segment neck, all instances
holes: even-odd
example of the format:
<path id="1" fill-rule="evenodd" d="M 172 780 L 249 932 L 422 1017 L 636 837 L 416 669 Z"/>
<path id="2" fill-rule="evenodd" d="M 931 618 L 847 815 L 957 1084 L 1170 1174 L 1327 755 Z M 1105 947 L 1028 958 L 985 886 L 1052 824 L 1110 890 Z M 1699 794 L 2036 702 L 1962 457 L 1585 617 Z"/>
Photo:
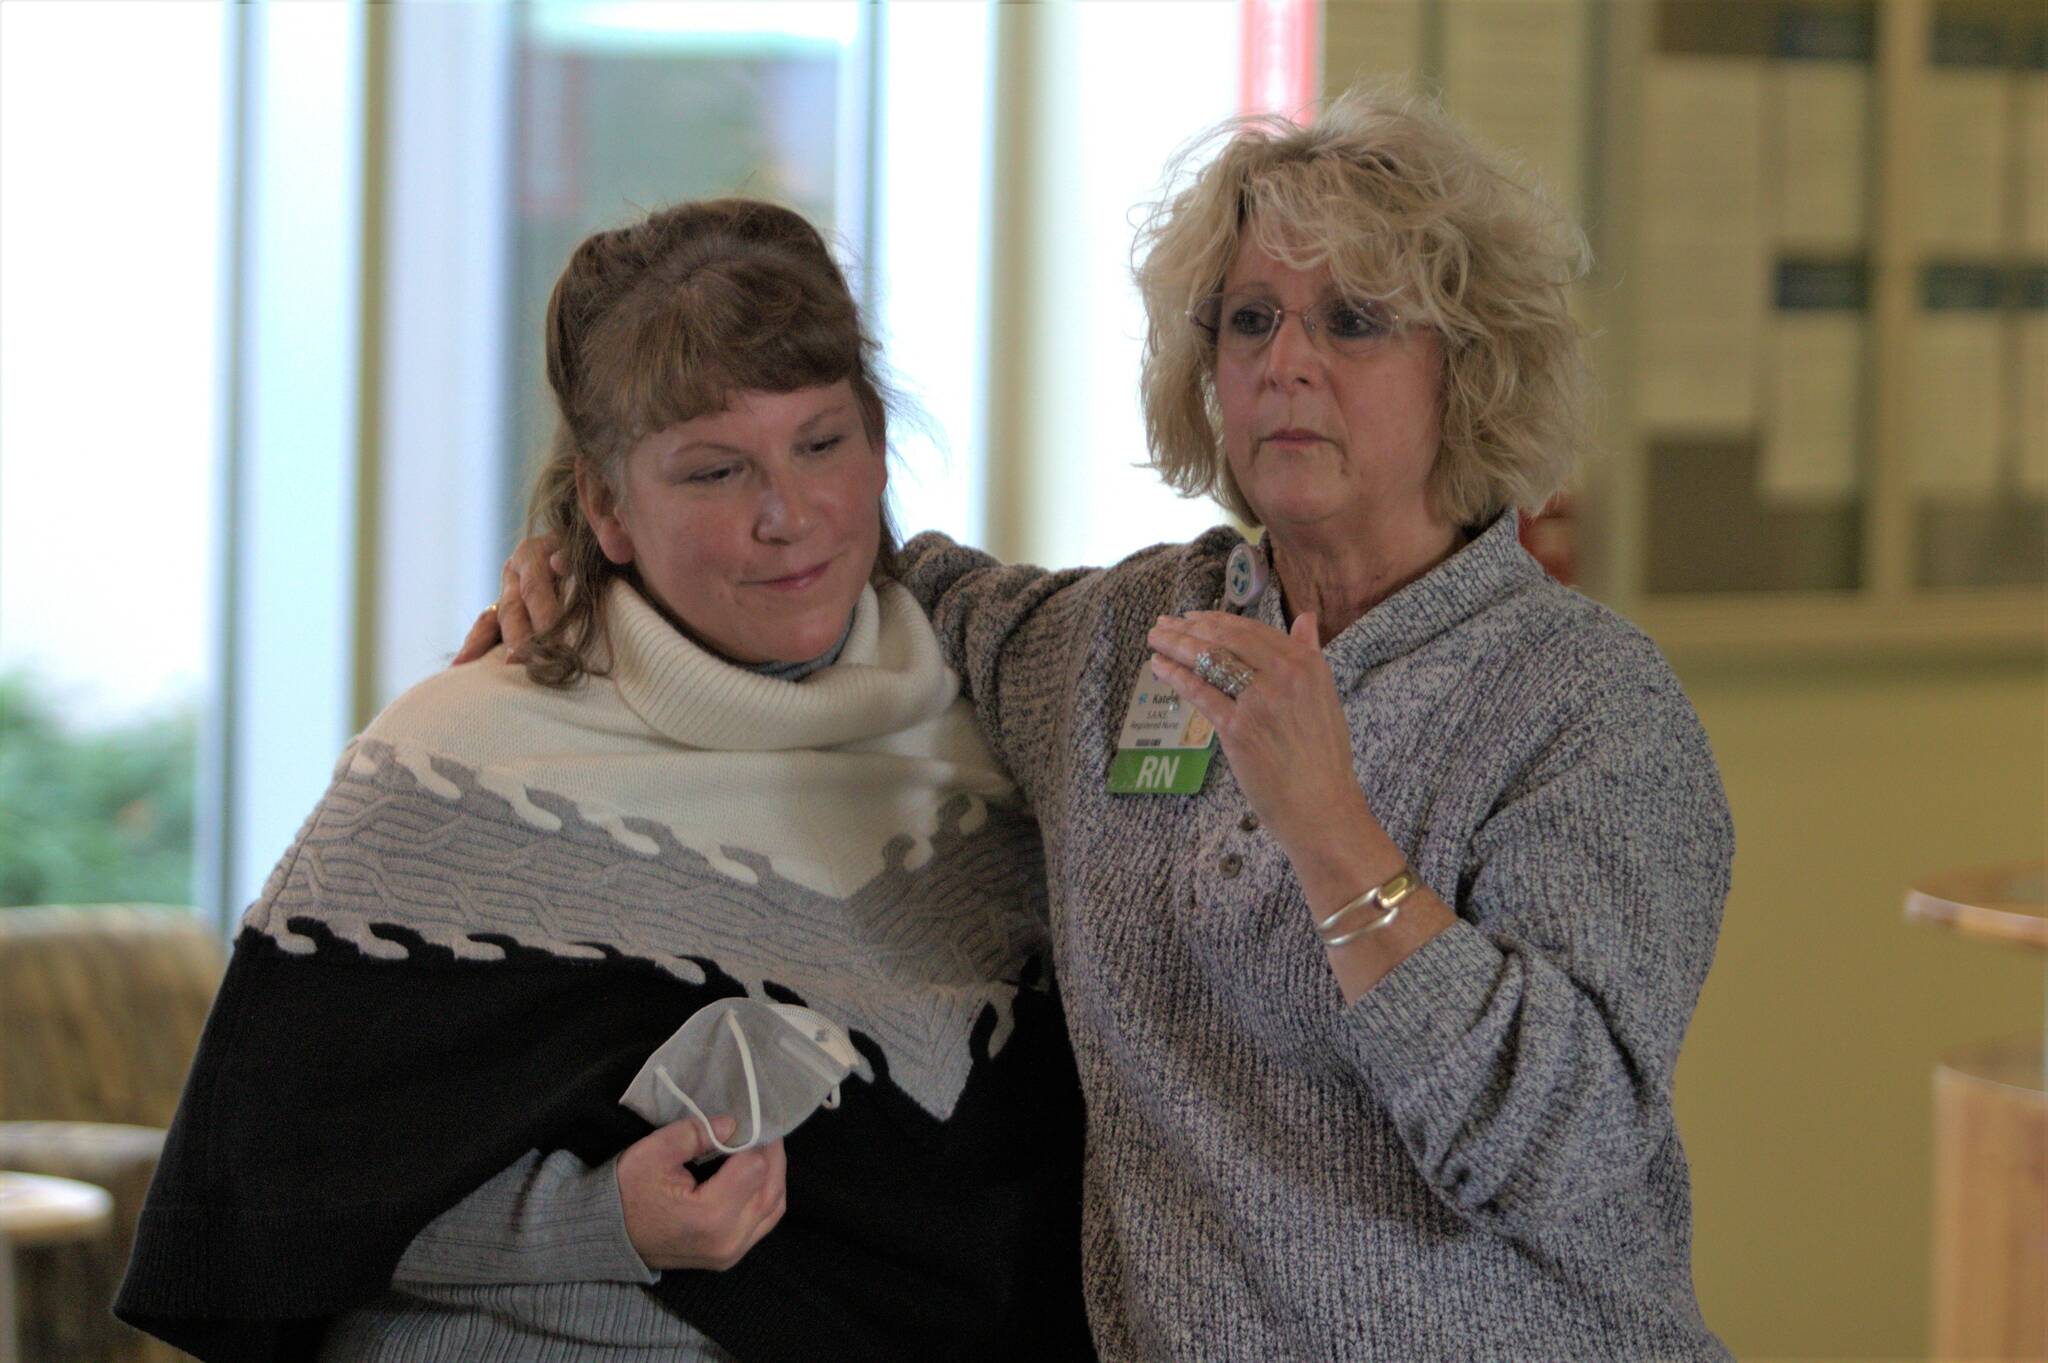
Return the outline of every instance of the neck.
<path id="1" fill-rule="evenodd" d="M 1316 617 L 1320 643 L 1325 645 L 1379 603 L 1422 576 L 1454 553 L 1464 538 L 1455 526 L 1427 520 L 1360 533 L 1354 524 L 1347 533 L 1332 534 L 1327 527 L 1269 525 L 1267 534 L 1274 571 L 1280 583 L 1288 620 L 1312 611 Z"/>
<path id="2" fill-rule="evenodd" d="M 748 663 L 728 658 L 726 660 L 758 675 L 789 682 L 798 682 L 836 662 L 844 648 L 853 626 L 852 614 L 850 612 L 847 625 L 840 638 L 821 655 L 807 660 L 789 662 L 773 661 L 758 663 Z"/>

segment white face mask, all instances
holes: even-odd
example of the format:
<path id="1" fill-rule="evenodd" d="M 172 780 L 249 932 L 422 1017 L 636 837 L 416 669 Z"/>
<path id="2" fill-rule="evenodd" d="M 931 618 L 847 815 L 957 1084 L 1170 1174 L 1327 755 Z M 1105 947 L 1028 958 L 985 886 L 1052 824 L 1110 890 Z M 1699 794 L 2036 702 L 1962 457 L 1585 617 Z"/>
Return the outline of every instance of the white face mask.
<path id="1" fill-rule="evenodd" d="M 782 1138 L 820 1107 L 837 1108 L 840 1084 L 850 1072 L 872 1080 L 872 1073 L 841 1026 L 807 1008 L 733 996 L 702 1007 L 648 1058 L 619 1101 L 652 1124 L 665 1125 L 689 1114 L 701 1124 L 714 1152 L 734 1153 Z M 737 1123 L 734 1145 L 718 1141 L 709 1123 L 712 1115 L 732 1115 Z"/>

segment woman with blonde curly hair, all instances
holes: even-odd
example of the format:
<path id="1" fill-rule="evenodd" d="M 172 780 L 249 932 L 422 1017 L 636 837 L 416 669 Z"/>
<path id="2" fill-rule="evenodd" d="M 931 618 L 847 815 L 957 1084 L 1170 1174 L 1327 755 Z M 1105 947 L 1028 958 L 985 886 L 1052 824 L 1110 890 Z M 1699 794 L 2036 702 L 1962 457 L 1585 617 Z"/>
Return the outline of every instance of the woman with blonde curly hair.
<path id="1" fill-rule="evenodd" d="M 1254 545 L 1228 527 L 1094 571 L 1008 566 L 929 534 L 905 546 L 903 579 L 927 606 L 991 745 L 1024 789 L 1045 833 L 1055 956 L 1089 1117 L 1082 1242 L 1091 1326 L 1104 1359 L 1721 1360 L 1729 1355 L 1701 1318 L 1690 1276 L 1690 1184 L 1670 1101 L 1677 1053 L 1714 951 L 1732 856 L 1732 825 L 1710 748 L 1689 703 L 1653 644 L 1613 613 L 1549 579 L 1517 542 L 1517 508 L 1538 508 L 1562 485 L 1580 438 L 1583 362 L 1566 290 L 1585 267 L 1583 240 L 1549 203 L 1424 101 L 1353 94 L 1304 127 L 1269 118 L 1228 123 L 1143 227 L 1137 275 L 1149 316 L 1142 389 L 1154 464 L 1182 492 L 1213 494 L 1264 536 Z M 537 585 L 543 545 L 515 554 L 516 575 Z"/>

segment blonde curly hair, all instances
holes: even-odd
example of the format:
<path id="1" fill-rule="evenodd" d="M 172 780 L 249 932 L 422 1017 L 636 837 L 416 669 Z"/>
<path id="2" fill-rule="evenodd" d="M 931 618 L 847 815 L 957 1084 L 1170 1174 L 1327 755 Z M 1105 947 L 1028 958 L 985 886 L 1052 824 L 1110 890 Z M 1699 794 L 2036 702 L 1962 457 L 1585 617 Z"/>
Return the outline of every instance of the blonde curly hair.
<path id="1" fill-rule="evenodd" d="M 1230 474 L 1223 454 L 1212 341 L 1187 320 L 1199 300 L 1216 291 L 1245 240 L 1295 269 L 1327 267 L 1340 294 L 1391 299 L 1404 319 L 1436 330 L 1443 345 L 1441 445 L 1426 488 L 1432 509 L 1454 525 L 1479 525 L 1510 506 L 1536 510 L 1562 488 L 1583 435 L 1584 360 L 1581 331 L 1568 310 L 1568 287 L 1590 267 L 1585 237 L 1542 191 L 1479 145 L 1429 99 L 1387 87 L 1348 91 L 1305 127 L 1273 114 L 1229 120 L 1197 138 L 1169 166 L 1166 194 L 1148 209 L 1134 249 L 1135 275 L 1148 315 L 1141 384 L 1151 463 L 1167 483 L 1188 496 L 1212 495 L 1248 524 L 1260 523 Z"/>

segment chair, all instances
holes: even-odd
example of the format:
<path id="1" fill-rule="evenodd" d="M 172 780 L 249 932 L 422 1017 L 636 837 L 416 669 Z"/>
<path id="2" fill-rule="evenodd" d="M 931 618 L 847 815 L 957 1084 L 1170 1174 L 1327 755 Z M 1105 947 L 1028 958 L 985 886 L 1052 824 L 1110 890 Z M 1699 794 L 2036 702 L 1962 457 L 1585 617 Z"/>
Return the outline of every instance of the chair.
<path id="1" fill-rule="evenodd" d="M 41 1359 L 102 1359 L 130 1363 L 182 1359 L 186 1356 L 115 1321 L 109 1311 L 133 1242 L 136 1220 L 226 960 L 217 935 L 189 909 L 120 905 L 0 908 L 0 1167 L 77 1179 L 107 1188 L 114 1198 L 113 1229 L 101 1242 L 20 1251 L 17 1293 L 23 1363 Z"/>

